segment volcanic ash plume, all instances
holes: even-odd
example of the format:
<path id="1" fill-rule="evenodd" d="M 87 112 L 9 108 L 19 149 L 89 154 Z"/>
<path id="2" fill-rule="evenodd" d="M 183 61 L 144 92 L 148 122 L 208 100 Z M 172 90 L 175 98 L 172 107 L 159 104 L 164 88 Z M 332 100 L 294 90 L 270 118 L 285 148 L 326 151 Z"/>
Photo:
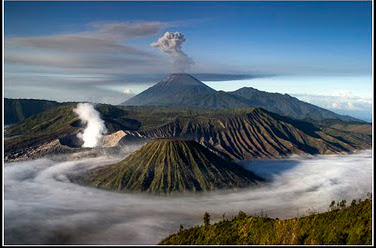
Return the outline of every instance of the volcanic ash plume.
<path id="1" fill-rule="evenodd" d="M 84 141 L 83 147 L 95 147 L 101 143 L 103 134 L 107 133 L 107 130 L 105 126 L 104 122 L 100 117 L 99 112 L 94 109 L 94 106 L 88 103 L 79 103 L 73 111 L 78 114 L 83 123 L 86 124 L 86 127 L 82 133 L 77 134 L 77 137 Z"/>
<path id="2" fill-rule="evenodd" d="M 180 72 L 187 70 L 190 66 L 194 64 L 193 60 L 186 55 L 182 50 L 182 45 L 186 40 L 183 34 L 176 32 L 174 33 L 166 32 L 163 37 L 159 38 L 157 42 L 152 43 L 151 46 L 155 47 L 166 53 L 171 56 L 174 62 L 176 68 L 174 68 Z"/>

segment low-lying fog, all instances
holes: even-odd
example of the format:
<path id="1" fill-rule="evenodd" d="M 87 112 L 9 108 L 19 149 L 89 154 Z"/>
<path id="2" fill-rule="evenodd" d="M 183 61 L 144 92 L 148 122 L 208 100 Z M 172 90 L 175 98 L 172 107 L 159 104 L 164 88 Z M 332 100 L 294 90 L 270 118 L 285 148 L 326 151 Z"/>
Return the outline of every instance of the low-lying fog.
<path id="1" fill-rule="evenodd" d="M 286 160 L 242 162 L 241 165 L 270 180 L 262 188 L 245 190 L 237 192 L 215 192 L 193 196 L 163 197 L 141 194 L 116 193 L 78 185 L 68 182 L 67 174 L 118 161 L 118 158 L 101 157 L 63 162 L 47 159 L 5 164 L 5 198 L 4 215 L 6 244 L 156 244 L 171 233 L 178 231 L 180 224 L 186 227 L 201 224 L 204 212 L 208 211 L 212 217 L 212 222 L 222 219 L 225 212 L 225 218 L 230 218 L 241 210 L 249 214 L 259 214 L 261 209 L 270 217 L 288 218 L 306 214 L 308 208 L 325 211 L 332 200 L 346 199 L 349 203 L 352 199 L 364 198 L 372 189 L 372 151 L 365 151 L 354 155 L 330 156 L 316 156 L 308 159 L 296 157 Z"/>

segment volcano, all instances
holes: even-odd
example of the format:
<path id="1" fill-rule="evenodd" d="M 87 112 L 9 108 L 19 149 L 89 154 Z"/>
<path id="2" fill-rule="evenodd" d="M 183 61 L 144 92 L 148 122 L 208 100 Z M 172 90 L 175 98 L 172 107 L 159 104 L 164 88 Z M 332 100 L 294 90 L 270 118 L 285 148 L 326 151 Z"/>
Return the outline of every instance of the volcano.
<path id="1" fill-rule="evenodd" d="M 207 109 L 234 109 L 250 107 L 259 107 L 278 114 L 295 118 L 297 119 L 316 122 L 326 120 L 332 120 L 361 123 L 364 122 L 350 116 L 340 115 L 328 110 L 299 100 L 287 94 L 273 93 L 261 91 L 250 87 L 244 87 L 238 90 L 232 92 L 216 91 L 189 74 L 183 73 L 175 73 L 167 76 L 160 82 L 121 104 L 131 106 L 162 106 Z"/>
<path id="2" fill-rule="evenodd" d="M 142 105 L 149 105 L 172 106 L 180 106 L 184 101 L 188 101 L 198 95 L 213 94 L 217 92 L 197 79 L 190 75 L 185 73 L 175 73 L 167 76 L 158 83 L 123 103 L 121 105 L 131 105 L 135 106 Z"/>
<path id="3" fill-rule="evenodd" d="M 143 191 L 157 193 L 188 192 L 208 191 L 218 189 L 241 188 L 254 185 L 258 185 L 262 179 L 238 165 L 223 159 L 195 141 L 174 139 L 166 138 L 168 139 L 156 139 L 149 142 L 138 150 L 122 161 L 118 163 L 97 168 L 88 171 L 84 174 L 72 179 L 74 181 L 105 189 L 121 191 Z"/>

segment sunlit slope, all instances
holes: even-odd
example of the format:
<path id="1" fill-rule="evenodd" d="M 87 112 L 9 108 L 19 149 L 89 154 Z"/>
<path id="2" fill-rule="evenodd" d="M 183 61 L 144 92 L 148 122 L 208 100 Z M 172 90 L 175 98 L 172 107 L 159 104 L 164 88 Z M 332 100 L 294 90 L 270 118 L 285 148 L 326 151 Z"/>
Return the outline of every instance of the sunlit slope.
<path id="1" fill-rule="evenodd" d="M 70 135 L 74 135 L 84 128 L 85 124 L 81 122 L 77 114 L 73 111 L 76 106 L 76 103 L 68 103 L 61 106 L 53 107 L 39 114 L 34 115 L 15 125 L 8 127 L 4 133 L 6 138 L 4 142 L 4 149 L 5 157 L 9 156 L 14 157 L 23 154 L 28 150 L 36 149 L 38 147 L 53 141 L 57 139 L 61 139 Z M 137 130 L 141 124 L 137 120 L 131 119 L 125 117 L 126 113 L 123 109 L 108 105 L 98 105 L 96 108 L 100 111 L 101 117 L 105 122 L 107 130 L 111 133 L 120 130 Z"/>
<path id="2" fill-rule="evenodd" d="M 152 137 L 168 137 L 172 136 L 190 138 L 195 140 L 216 152 L 222 156 L 237 160 L 249 158 L 272 158 L 279 157 L 291 154 L 332 154 L 344 152 L 353 152 L 360 149 L 367 149 L 371 147 L 372 143 L 371 136 L 339 130 L 338 129 L 319 127 L 311 123 L 297 120 L 275 114 L 259 108 L 236 110 L 213 111 L 211 115 L 205 115 L 188 118 L 182 117 L 158 128 L 140 131 L 141 134 Z"/>
<path id="3" fill-rule="evenodd" d="M 194 141 L 167 139 L 157 139 L 151 141 L 122 161 L 118 163 L 91 170 L 80 176 L 72 179 L 74 180 L 83 183 L 106 189 L 115 190 L 122 190 L 141 191 L 161 193 L 181 192 L 192 191 L 206 191 L 218 189 L 239 188 L 258 184 L 256 181 L 261 179 L 252 173 L 235 164 L 222 159 L 201 145 Z"/>
<path id="4" fill-rule="evenodd" d="M 273 219 L 265 217 L 248 217 L 239 215 L 232 220 L 228 221 L 222 221 L 213 225 L 203 226 L 199 226 L 183 230 L 164 239 L 160 244 L 169 245 L 223 245 L 227 244 L 240 245 L 347 245 L 372 245 L 372 204 L 371 200 L 367 199 L 357 204 L 344 209 L 303 217 L 284 220 Z"/>
<path id="5" fill-rule="evenodd" d="M 5 136 L 11 137 L 4 140 L 4 153 L 15 152 L 51 141 L 60 137 L 68 135 L 77 132 L 78 128 L 75 124 L 78 120 L 78 116 L 73 111 L 74 105 L 72 104 L 52 108 L 39 114 L 26 119 L 17 125 L 9 127 L 5 132 Z"/>

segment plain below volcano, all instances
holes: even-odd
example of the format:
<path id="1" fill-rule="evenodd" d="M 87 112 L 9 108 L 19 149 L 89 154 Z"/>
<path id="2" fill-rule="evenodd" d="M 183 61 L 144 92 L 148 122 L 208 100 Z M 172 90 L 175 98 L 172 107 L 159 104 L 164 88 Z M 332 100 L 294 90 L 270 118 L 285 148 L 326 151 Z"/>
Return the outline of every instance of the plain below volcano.
<path id="1" fill-rule="evenodd" d="M 234 163 L 224 160 L 198 143 L 194 141 L 171 139 L 156 139 L 149 142 L 138 150 L 122 161 L 118 163 L 97 168 L 88 171 L 81 175 L 76 176 L 71 180 L 81 183 L 86 184 L 105 189 L 121 191 L 143 191 L 157 193 L 188 192 L 207 191 L 219 189 L 241 188 L 245 187 L 258 185 L 263 179 L 255 175 L 251 172 Z"/>

